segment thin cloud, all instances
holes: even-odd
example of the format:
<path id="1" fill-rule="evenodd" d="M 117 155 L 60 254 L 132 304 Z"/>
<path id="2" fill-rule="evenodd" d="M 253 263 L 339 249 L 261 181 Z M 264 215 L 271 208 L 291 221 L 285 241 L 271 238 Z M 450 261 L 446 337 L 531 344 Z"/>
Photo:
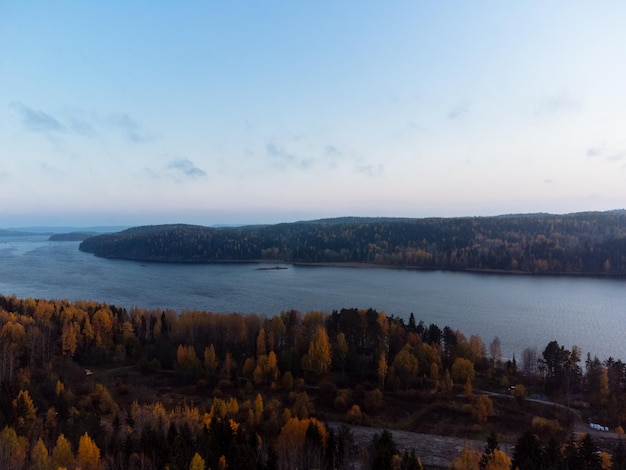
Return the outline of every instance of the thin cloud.
<path id="1" fill-rule="evenodd" d="M 573 97 L 566 91 L 561 91 L 543 98 L 535 110 L 535 115 L 541 116 L 544 115 L 559 115 L 570 114 L 578 112 L 583 108 L 579 100 Z"/>
<path id="2" fill-rule="evenodd" d="M 152 169 L 148 167 L 147 167 L 144 169 L 144 173 L 151 179 L 155 180 L 159 180 L 161 179 L 161 175 L 160 175 L 155 171 Z"/>
<path id="3" fill-rule="evenodd" d="M 208 174 L 206 172 L 197 166 L 191 161 L 188 159 L 184 158 L 171 161 L 168 165 L 167 168 L 181 173 L 185 176 L 191 178 L 199 178 L 204 177 Z"/>
<path id="4" fill-rule="evenodd" d="M 323 155 L 327 162 L 329 167 L 333 169 L 338 166 L 339 162 L 342 158 L 342 151 L 337 148 L 336 146 L 332 145 L 327 145 L 324 150 Z"/>
<path id="5" fill-rule="evenodd" d="M 71 131 L 84 137 L 93 138 L 96 134 L 93 124 L 88 121 L 84 119 L 72 115 L 69 119 L 69 127 Z"/>
<path id="6" fill-rule="evenodd" d="M 626 156 L 626 153 L 622 152 L 620 153 L 618 153 L 607 156 L 607 159 L 610 161 L 615 161 L 615 162 L 623 160 Z"/>
<path id="7" fill-rule="evenodd" d="M 295 161 L 295 156 L 289 153 L 280 147 L 274 142 L 271 142 L 266 145 L 266 151 L 269 156 L 282 160 L 289 162 Z"/>
<path id="8" fill-rule="evenodd" d="M 363 174 L 372 177 L 376 177 L 381 176 L 384 172 L 384 165 L 380 164 L 374 164 L 366 163 L 361 160 L 358 160 L 354 170 L 358 173 Z"/>
<path id="9" fill-rule="evenodd" d="M 334 157 L 339 155 L 342 153 L 333 145 L 327 145 L 325 148 L 325 155 L 329 157 Z"/>
<path id="10" fill-rule="evenodd" d="M 267 155 L 271 158 L 274 165 L 283 168 L 290 166 L 294 166 L 303 169 L 311 167 L 314 162 L 312 159 L 306 158 L 300 158 L 281 147 L 273 141 L 266 144 L 265 148 Z"/>
<path id="11" fill-rule="evenodd" d="M 151 136 L 146 133 L 137 122 L 126 113 L 120 113 L 109 116 L 107 120 L 108 124 L 122 133 L 126 139 L 132 142 L 139 143 L 152 140 Z"/>
<path id="12" fill-rule="evenodd" d="M 58 118 L 44 111 L 34 109 L 21 103 L 13 103 L 9 106 L 18 112 L 24 127 L 30 131 L 49 135 L 61 133 L 68 135 L 74 134 L 89 138 L 102 134 L 104 129 L 119 133 L 130 142 L 140 143 L 152 140 L 152 136 L 144 130 L 138 122 L 126 113 L 118 113 L 99 117 L 85 118 L 83 113 L 77 112 L 64 113 L 64 119 Z"/>
<path id="13" fill-rule="evenodd" d="M 24 126 L 29 130 L 33 132 L 48 134 L 48 133 L 63 132 L 65 128 L 58 119 L 43 111 L 33 109 L 21 103 L 12 103 L 11 107 L 17 111 L 20 115 Z"/>
<path id="14" fill-rule="evenodd" d="M 448 112 L 447 118 L 450 120 L 456 120 L 461 119 L 466 116 L 469 112 L 468 106 L 464 103 L 460 103 L 453 108 Z"/>
<path id="15" fill-rule="evenodd" d="M 602 158 L 608 161 L 613 162 L 620 162 L 626 159 L 626 151 L 609 151 L 603 146 L 599 147 L 591 147 L 587 150 L 586 154 L 588 158 Z"/>
<path id="16" fill-rule="evenodd" d="M 586 155 L 589 157 L 593 157 L 600 156 L 602 153 L 603 152 L 599 149 L 595 147 L 592 147 L 587 150 Z"/>

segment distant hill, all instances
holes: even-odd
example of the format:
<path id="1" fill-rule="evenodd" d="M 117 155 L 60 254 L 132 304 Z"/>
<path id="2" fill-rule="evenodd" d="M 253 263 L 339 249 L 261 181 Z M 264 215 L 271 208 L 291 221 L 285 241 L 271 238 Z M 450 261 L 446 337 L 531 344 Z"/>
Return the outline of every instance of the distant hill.
<path id="1" fill-rule="evenodd" d="M 0 229 L 0 237 L 23 237 L 30 236 L 45 235 L 49 235 L 51 232 L 46 233 L 26 231 L 25 230 L 5 229 Z"/>
<path id="2" fill-rule="evenodd" d="M 82 241 L 88 238 L 97 234 L 97 232 L 82 232 L 78 232 L 60 233 L 54 234 L 49 237 L 49 241 Z"/>
<path id="3" fill-rule="evenodd" d="M 45 235 L 61 233 L 82 232 L 107 233 L 120 231 L 129 228 L 128 226 L 87 226 L 89 227 L 81 226 L 31 226 L 27 227 L 12 227 L 8 229 L 12 231 L 26 232 L 32 235 Z"/>
<path id="4" fill-rule="evenodd" d="M 79 249 L 104 257 L 147 261 L 196 263 L 246 261 L 281 261 L 291 263 L 371 264 L 384 266 L 528 273 L 556 273 L 606 275 L 626 275 L 626 213 L 621 211 L 576 213 L 564 215 L 529 214 L 488 217 L 438 218 L 411 219 L 403 218 L 364 218 L 352 217 L 258 226 L 230 227 L 208 227 L 181 224 L 136 227 L 116 233 L 93 236 L 83 241 Z"/>

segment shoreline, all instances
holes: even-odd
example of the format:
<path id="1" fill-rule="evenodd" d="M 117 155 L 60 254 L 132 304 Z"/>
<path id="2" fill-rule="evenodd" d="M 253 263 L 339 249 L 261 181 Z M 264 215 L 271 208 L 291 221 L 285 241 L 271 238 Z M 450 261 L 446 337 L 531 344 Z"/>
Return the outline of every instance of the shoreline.
<path id="1" fill-rule="evenodd" d="M 192 260 L 176 260 L 129 258 L 97 255 L 92 253 L 94 256 L 109 259 L 115 259 L 145 263 L 180 264 L 269 264 L 275 266 L 268 268 L 256 268 L 261 271 L 278 270 L 288 269 L 279 266 L 310 267 L 346 268 L 373 269 L 390 269 L 424 271 L 437 271 L 492 275 L 530 276 L 549 277 L 594 278 L 603 279 L 626 279 L 626 274 L 581 272 L 535 272 L 487 268 L 463 268 L 433 267 L 409 265 L 397 265 L 351 262 L 302 262 L 282 260 L 262 259 L 240 260 L 212 260 L 208 261 Z"/>

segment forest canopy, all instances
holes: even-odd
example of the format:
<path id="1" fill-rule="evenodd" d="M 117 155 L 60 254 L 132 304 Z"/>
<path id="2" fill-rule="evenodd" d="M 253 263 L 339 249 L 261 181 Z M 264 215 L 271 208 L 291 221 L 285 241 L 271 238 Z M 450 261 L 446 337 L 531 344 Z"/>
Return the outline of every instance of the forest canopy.
<path id="1" fill-rule="evenodd" d="M 626 459 L 620 439 L 626 414 L 626 365 L 616 357 L 602 360 L 573 346 L 569 349 L 553 340 L 541 351 L 536 348 L 525 348 L 520 360 L 503 360 L 498 337 L 486 344 L 477 334 L 470 337 L 448 326 L 427 325 L 411 314 L 408 321 L 370 309 L 340 309 L 331 313 L 286 311 L 270 316 L 128 309 L 91 301 L 44 300 L 0 295 L 0 469 L 21 470 L 28 468 L 185 470 L 190 468 L 282 470 L 297 468 L 338 469 L 423 468 L 410 443 L 401 449 L 387 430 L 366 439 L 353 437 L 352 430 L 366 427 L 478 440 L 490 435 L 484 454 L 465 449 L 450 468 L 479 468 L 479 461 L 487 461 L 485 468 L 609 468 L 587 460 L 603 454 L 619 469 Z M 603 452 L 588 438 L 571 440 L 572 432 L 589 421 L 614 430 L 617 438 L 602 443 Z M 515 445 L 512 467 L 506 453 L 498 454 L 498 441 Z M 420 456 L 431 469 L 433 449 L 422 447 Z M 457 450 L 451 443 L 439 446 L 450 461 Z M 556 466 L 544 467 L 541 458 L 549 453 Z M 460 460 L 473 462 L 472 466 L 460 466 Z"/>
<path id="2" fill-rule="evenodd" d="M 145 261 L 201 263 L 216 262 L 252 262 L 319 263 L 339 264 L 344 263 L 434 269 L 475 270 L 527 273 L 553 273 L 603 275 L 626 275 L 626 211 L 609 211 L 561 215 L 537 214 L 482 217 L 408 219 L 400 218 L 342 218 L 280 224 L 216 228 L 181 224 L 136 227 L 116 233 L 93 236 L 80 243 L 80 250 L 104 257 Z"/>

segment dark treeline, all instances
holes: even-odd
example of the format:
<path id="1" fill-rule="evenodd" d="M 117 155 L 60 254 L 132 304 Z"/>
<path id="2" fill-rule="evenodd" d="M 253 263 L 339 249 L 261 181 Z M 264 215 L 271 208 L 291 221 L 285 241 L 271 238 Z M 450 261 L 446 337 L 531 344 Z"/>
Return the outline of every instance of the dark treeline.
<path id="1" fill-rule="evenodd" d="M 526 349 L 519 360 L 503 360 L 498 337 L 485 344 L 477 334 L 468 338 L 460 331 L 419 321 L 411 314 L 408 322 L 374 310 L 344 309 L 330 313 L 287 311 L 272 317 L 192 311 L 181 312 L 126 309 L 96 302 L 28 299 L 0 296 L 0 469 L 84 469 L 177 469 L 236 468 L 240 469 L 349 468 L 358 461 L 361 468 L 420 469 L 421 464 L 415 454 L 396 448 L 390 433 L 378 434 L 371 443 L 355 443 L 348 427 L 329 427 L 325 421 L 366 424 L 396 423 L 399 408 L 406 422 L 406 410 L 416 407 L 404 429 L 425 432 L 437 425 L 438 432 L 471 438 L 497 428 L 514 440 L 525 427 L 513 457 L 522 468 L 601 468 L 597 466 L 544 467 L 546 451 L 561 463 L 585 458 L 590 453 L 611 460 L 609 453 L 599 453 L 593 442 L 567 439 L 571 423 L 554 415 L 556 407 L 539 405 L 527 399 L 531 391 L 577 405 L 586 418 L 623 432 L 620 425 L 626 411 L 626 365 L 616 358 L 585 357 L 575 345 L 570 350 L 552 340 L 540 354 L 535 348 Z M 485 469 L 509 468 L 511 459 L 499 450 L 493 438 L 482 456 L 467 448 L 454 468 L 467 468 L 461 462 L 482 461 Z M 431 422 L 423 413 L 436 408 L 438 413 L 455 413 L 455 421 L 447 428 L 441 428 L 441 414 Z M 501 401 L 478 389 L 513 393 Z M 624 458 L 621 447 L 612 450 L 614 463 Z"/>
<path id="2" fill-rule="evenodd" d="M 626 275 L 626 213 L 622 211 L 561 215 L 542 214 L 463 218 L 397 219 L 348 218 L 233 228 L 214 228 L 186 225 L 170 225 L 139 227 L 112 234 L 94 236 L 82 242 L 79 249 L 99 256 L 149 261 L 192 262 L 247 261 L 281 261 L 295 263 L 364 263 L 378 265 L 449 269 L 493 270 L 530 273 L 565 273 L 615 275 Z"/>

